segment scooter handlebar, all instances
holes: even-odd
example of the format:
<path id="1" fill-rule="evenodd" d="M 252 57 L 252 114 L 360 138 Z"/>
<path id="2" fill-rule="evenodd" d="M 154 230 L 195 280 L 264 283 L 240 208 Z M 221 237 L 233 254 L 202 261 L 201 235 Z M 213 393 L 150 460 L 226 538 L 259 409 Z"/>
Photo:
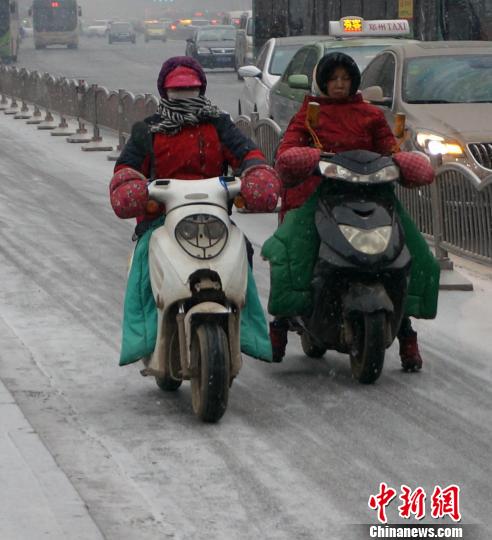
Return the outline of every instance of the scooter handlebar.
<path id="1" fill-rule="evenodd" d="M 193 199 L 193 193 L 199 194 L 204 192 L 208 193 L 212 196 L 217 195 L 226 191 L 228 200 L 232 200 L 240 193 L 241 187 L 241 180 L 233 176 L 224 176 L 205 179 L 188 180 L 178 179 L 157 179 L 149 182 L 148 187 L 149 198 L 162 203 L 166 203 L 166 200 L 175 189 L 177 187 L 183 191 L 183 195 L 187 194 L 187 198 Z"/>

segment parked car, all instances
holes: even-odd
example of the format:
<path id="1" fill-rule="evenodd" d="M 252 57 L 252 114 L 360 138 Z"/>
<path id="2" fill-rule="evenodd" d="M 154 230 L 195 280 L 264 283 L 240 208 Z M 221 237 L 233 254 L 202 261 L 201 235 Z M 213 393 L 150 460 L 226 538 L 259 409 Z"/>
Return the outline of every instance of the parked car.
<path id="1" fill-rule="evenodd" d="M 404 36 L 408 35 L 409 30 L 408 21 L 385 21 L 381 24 L 372 26 L 372 21 L 365 21 L 359 17 L 344 18 L 340 21 L 330 21 L 330 36 L 318 36 L 319 41 L 302 47 L 293 57 L 282 76 L 272 88 L 270 94 L 270 115 L 284 130 L 293 116 L 297 112 L 306 94 L 311 90 L 313 69 L 321 57 L 330 52 L 343 52 L 350 55 L 356 62 L 362 71 L 376 54 L 390 45 L 404 41 L 412 41 L 393 37 L 379 37 L 391 33 Z M 357 28 L 356 23 L 360 20 L 360 32 L 350 31 L 344 32 L 344 26 L 349 20 Z M 354 38 L 354 35 L 368 36 Z"/>
<path id="2" fill-rule="evenodd" d="M 126 21 L 113 21 L 110 25 L 108 36 L 108 40 L 109 44 L 116 42 L 130 42 L 134 44 L 136 43 L 136 33 L 131 23 Z"/>
<path id="3" fill-rule="evenodd" d="M 254 49 L 253 45 L 254 25 L 254 20 L 252 15 L 252 11 L 246 11 L 241 14 L 236 42 L 235 65 L 236 71 L 244 65 L 251 64 L 254 62 Z M 238 73 L 238 78 L 241 79 L 241 77 Z"/>
<path id="4" fill-rule="evenodd" d="M 237 29 L 231 25 L 209 25 L 196 30 L 193 36 L 187 40 L 186 55 L 194 58 L 204 67 L 234 67 L 234 58 Z"/>
<path id="5" fill-rule="evenodd" d="M 110 20 L 95 20 L 89 25 L 87 27 L 85 32 L 88 37 L 105 37 L 109 34 Z"/>
<path id="6" fill-rule="evenodd" d="M 166 24 L 164 22 L 157 20 L 145 20 L 144 23 L 144 38 L 145 42 L 152 40 L 159 40 L 165 42 L 167 38 Z"/>
<path id="7" fill-rule="evenodd" d="M 390 125 L 394 126 L 396 115 L 402 112 L 406 118 L 407 135 L 402 145 L 403 149 L 420 150 L 430 154 L 441 154 L 444 162 L 466 167 L 477 182 L 492 180 L 492 42 L 448 41 L 394 44 L 378 54 L 370 63 L 363 73 L 361 87 L 364 97 L 382 108 Z"/>
<path id="8" fill-rule="evenodd" d="M 272 87 L 280 78 L 291 59 L 301 46 L 317 41 L 320 36 L 291 36 L 293 37 L 275 38 L 269 39 L 260 50 L 255 65 L 247 65 L 239 68 L 238 73 L 244 80 L 244 84 L 242 93 L 238 100 L 238 114 L 250 116 L 252 112 L 257 112 L 261 118 L 269 117 L 270 103 L 270 92 Z"/>

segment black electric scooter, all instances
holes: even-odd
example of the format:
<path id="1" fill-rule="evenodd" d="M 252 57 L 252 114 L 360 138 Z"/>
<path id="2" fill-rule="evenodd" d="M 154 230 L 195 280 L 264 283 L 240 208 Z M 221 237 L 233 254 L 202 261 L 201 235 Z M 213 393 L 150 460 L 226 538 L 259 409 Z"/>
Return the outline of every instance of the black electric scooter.
<path id="1" fill-rule="evenodd" d="M 309 317 L 302 318 L 297 329 L 301 336 L 303 350 L 309 357 L 320 357 L 329 349 L 349 354 L 353 376 L 361 383 L 373 383 L 380 375 L 383 367 L 385 352 L 396 336 L 402 320 L 410 273 L 411 257 L 406 245 L 403 230 L 396 211 L 396 200 L 391 185 L 399 179 L 399 169 L 391 158 L 367 151 L 358 150 L 335 154 L 323 154 L 318 167 L 324 179 L 315 216 L 315 220 L 320 239 L 319 256 L 313 272 L 313 308 Z"/>

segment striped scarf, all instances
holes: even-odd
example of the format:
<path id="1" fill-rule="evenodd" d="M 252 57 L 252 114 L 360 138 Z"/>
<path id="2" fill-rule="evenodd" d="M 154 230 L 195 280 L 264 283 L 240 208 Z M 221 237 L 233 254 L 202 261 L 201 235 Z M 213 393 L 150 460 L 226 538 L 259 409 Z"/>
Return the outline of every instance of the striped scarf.
<path id="1" fill-rule="evenodd" d="M 184 125 L 195 125 L 211 119 L 219 117 L 221 113 L 219 109 L 211 103 L 209 99 L 204 96 L 200 96 L 195 98 L 177 99 L 169 100 L 163 97 L 160 101 L 157 113 L 160 117 L 160 120 L 149 127 L 153 133 L 158 132 L 173 135 L 179 133 Z"/>

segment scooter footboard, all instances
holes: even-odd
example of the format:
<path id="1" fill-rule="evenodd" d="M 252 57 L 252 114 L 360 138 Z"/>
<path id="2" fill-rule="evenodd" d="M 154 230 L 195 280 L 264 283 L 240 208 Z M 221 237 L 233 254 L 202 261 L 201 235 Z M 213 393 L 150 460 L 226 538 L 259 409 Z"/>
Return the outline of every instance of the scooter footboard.
<path id="1" fill-rule="evenodd" d="M 231 378 L 235 377 L 240 371 L 242 364 L 242 360 L 240 348 L 240 316 L 239 311 L 215 302 L 202 302 L 190 308 L 187 312 L 183 319 L 183 325 L 180 331 L 180 352 L 182 360 L 189 371 L 191 364 L 191 359 L 190 355 L 193 327 L 203 322 L 212 322 L 220 325 L 227 334 L 228 340 L 230 359 L 230 374 Z"/>

